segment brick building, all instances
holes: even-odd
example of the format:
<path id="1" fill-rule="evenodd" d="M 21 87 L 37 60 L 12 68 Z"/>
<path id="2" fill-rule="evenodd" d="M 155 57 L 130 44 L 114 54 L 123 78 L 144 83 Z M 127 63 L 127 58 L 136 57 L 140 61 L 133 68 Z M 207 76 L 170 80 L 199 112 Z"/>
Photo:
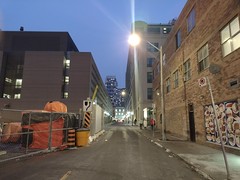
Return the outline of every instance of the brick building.
<path id="1" fill-rule="evenodd" d="M 220 140 L 214 120 L 214 113 L 209 89 L 207 85 L 200 88 L 198 79 L 202 79 L 201 84 L 205 85 L 205 78 L 208 77 L 212 90 L 218 116 L 218 121 L 222 134 L 225 145 L 229 147 L 240 149 L 240 118 L 239 114 L 240 100 L 240 30 L 239 22 L 240 18 L 240 0 L 230 0 L 226 1 L 218 0 L 188 0 L 179 17 L 169 35 L 163 47 L 163 78 L 164 90 L 165 112 L 165 130 L 178 136 L 194 142 L 203 143 L 207 142 L 218 145 Z M 159 126 L 161 122 L 160 119 L 161 114 L 159 101 L 156 94 L 159 90 L 159 79 L 155 78 L 153 82 L 154 96 L 154 100 L 157 105 L 156 115 Z M 158 62 L 154 66 L 154 71 L 157 72 Z"/>

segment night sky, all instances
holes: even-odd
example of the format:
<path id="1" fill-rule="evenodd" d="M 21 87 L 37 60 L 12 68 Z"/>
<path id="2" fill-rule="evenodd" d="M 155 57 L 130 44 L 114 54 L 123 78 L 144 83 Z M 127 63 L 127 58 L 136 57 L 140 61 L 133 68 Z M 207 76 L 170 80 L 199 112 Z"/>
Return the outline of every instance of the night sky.
<path id="1" fill-rule="evenodd" d="M 125 76 L 128 52 L 128 44 L 127 42 L 131 27 L 131 23 L 138 19 L 150 23 L 156 24 L 163 23 L 167 23 L 174 18 L 178 17 L 187 0 L 102 0 L 0 0 L 0 29 L 6 31 L 18 31 L 21 25 L 23 26 L 25 31 L 68 31 L 80 52 L 91 52 L 104 82 L 107 75 L 115 75 L 117 79 L 120 88 L 125 86 Z"/>

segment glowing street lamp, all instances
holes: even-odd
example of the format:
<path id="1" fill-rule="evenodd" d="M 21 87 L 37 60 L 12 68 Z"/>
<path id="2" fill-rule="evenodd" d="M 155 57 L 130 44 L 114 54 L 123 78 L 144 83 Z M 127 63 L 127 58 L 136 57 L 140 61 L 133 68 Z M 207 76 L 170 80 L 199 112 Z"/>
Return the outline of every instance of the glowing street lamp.
<path id="1" fill-rule="evenodd" d="M 161 104 L 162 120 L 162 140 L 166 140 L 165 129 L 165 106 L 163 90 L 163 66 L 162 51 L 162 47 L 161 45 L 160 49 L 153 44 L 148 41 L 145 40 L 145 41 L 157 50 L 159 51 L 159 55 L 160 69 L 160 74 L 159 72 L 160 78 L 160 92 Z M 129 44 L 133 46 L 136 46 L 140 43 L 141 39 L 137 34 L 131 34 L 128 40 Z"/>

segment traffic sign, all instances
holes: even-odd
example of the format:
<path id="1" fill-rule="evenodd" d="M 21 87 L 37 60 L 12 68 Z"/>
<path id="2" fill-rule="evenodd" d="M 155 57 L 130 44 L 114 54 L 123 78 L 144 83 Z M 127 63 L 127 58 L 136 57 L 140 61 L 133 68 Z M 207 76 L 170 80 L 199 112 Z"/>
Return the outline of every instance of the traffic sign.
<path id="1" fill-rule="evenodd" d="M 89 100 L 84 100 L 83 103 L 83 111 L 86 112 L 91 112 L 92 110 L 92 101 L 88 99 Z"/>
<path id="2" fill-rule="evenodd" d="M 198 83 L 200 87 L 202 87 L 207 85 L 207 81 L 205 77 L 201 77 L 203 78 L 198 79 Z"/>

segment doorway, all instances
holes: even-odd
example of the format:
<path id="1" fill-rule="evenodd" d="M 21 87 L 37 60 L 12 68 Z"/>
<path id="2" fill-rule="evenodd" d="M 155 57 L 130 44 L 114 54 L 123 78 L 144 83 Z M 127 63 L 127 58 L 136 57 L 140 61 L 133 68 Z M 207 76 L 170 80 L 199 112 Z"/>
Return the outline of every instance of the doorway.
<path id="1" fill-rule="evenodd" d="M 193 104 L 188 104 L 188 108 L 189 120 L 190 137 L 190 139 L 193 143 L 194 142 L 196 141 L 195 130 L 195 126 L 194 113 L 194 109 Z"/>

